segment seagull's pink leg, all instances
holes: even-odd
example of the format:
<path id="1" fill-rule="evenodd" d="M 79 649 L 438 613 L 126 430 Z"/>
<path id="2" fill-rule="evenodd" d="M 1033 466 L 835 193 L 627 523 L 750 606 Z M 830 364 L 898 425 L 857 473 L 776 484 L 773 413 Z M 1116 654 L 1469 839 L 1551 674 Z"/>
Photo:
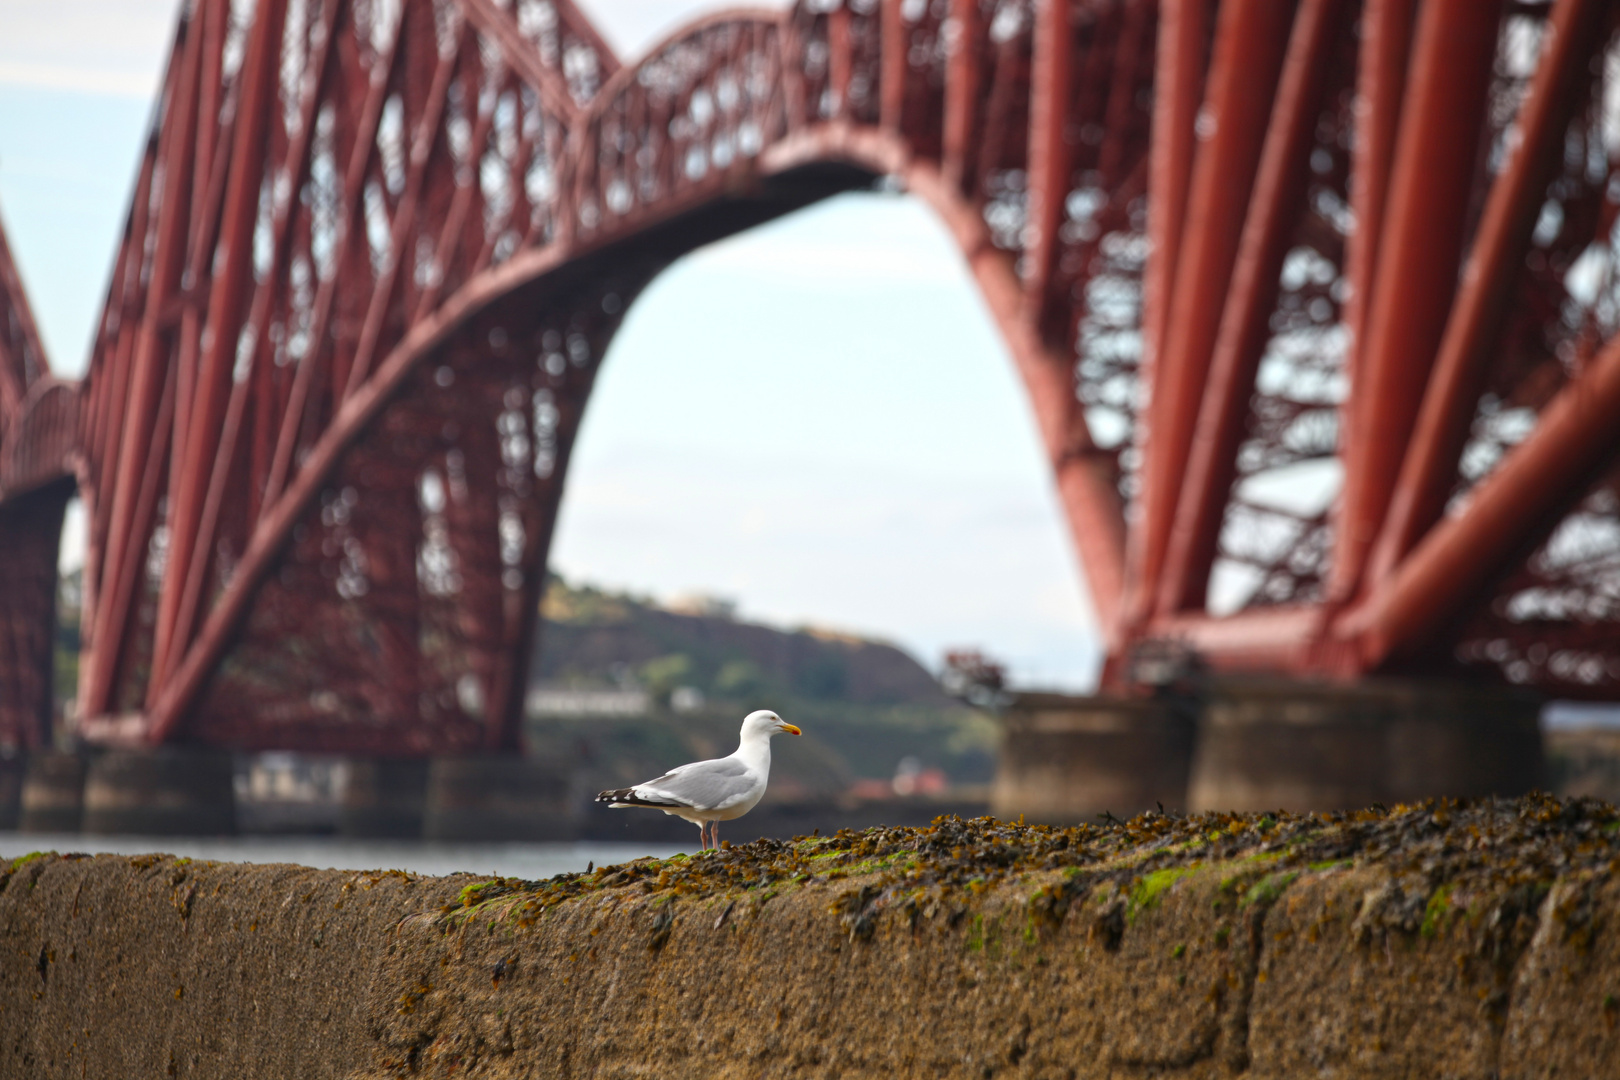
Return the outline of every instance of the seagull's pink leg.
<path id="1" fill-rule="evenodd" d="M 718 850 L 720 846 L 718 835 L 718 819 L 711 821 L 711 836 L 714 848 Z"/>

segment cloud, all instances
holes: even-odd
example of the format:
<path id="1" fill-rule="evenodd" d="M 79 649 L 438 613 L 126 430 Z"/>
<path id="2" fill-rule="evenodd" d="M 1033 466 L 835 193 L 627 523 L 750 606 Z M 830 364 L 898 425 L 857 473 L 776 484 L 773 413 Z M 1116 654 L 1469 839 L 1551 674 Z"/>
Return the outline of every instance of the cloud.
<path id="1" fill-rule="evenodd" d="M 935 663 L 943 648 L 979 645 L 1012 662 L 1020 682 L 1075 687 L 1093 680 L 1098 645 L 1085 596 L 1050 490 L 1034 475 L 967 482 L 895 469 L 881 457 L 849 465 L 773 455 L 739 445 L 730 452 L 667 446 L 605 450 L 583 445 L 571 477 L 553 552 L 553 564 L 567 576 L 664 596 L 704 590 L 738 597 L 748 617 L 850 628 L 902 642 L 927 663 Z"/>
<path id="2" fill-rule="evenodd" d="M 150 100 L 155 95 L 169 53 L 180 6 L 179 0 L 3 0 L 4 35 L 0 35 L 0 84 Z"/>
<path id="3" fill-rule="evenodd" d="M 682 26 L 703 15 L 715 11 L 736 10 L 738 5 L 728 0 L 578 0 L 578 4 L 622 59 L 628 63 L 638 59 L 652 47 Z M 779 10 L 788 6 L 786 0 L 756 0 L 747 6 L 754 10 Z"/>
<path id="4" fill-rule="evenodd" d="M 24 87 L 138 98 L 151 98 L 156 81 L 148 74 L 134 71 L 97 70 L 80 66 L 39 63 L 0 59 L 0 84 Z"/>

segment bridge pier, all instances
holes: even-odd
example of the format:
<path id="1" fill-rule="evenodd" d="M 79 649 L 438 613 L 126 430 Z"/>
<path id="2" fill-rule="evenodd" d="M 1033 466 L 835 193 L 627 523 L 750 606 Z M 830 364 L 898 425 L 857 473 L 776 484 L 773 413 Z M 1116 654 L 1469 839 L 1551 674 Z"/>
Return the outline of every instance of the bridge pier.
<path id="1" fill-rule="evenodd" d="M 1021 695 L 1003 714 L 1005 737 L 991 804 L 995 815 L 1055 823 L 1089 821 L 1105 810 L 1122 817 L 1158 807 L 1195 811 L 1340 810 L 1430 798 L 1522 794 L 1546 783 L 1536 695 L 1500 686 L 1417 679 L 1387 679 L 1341 684 L 1258 678 L 1216 681 L 1205 686 L 1199 702 L 1035 694 Z"/>
<path id="2" fill-rule="evenodd" d="M 85 761 L 81 754 L 50 749 L 37 749 L 28 754 L 20 789 L 17 827 L 20 831 L 34 833 L 77 833 L 81 827 L 85 770 Z"/>
<path id="3" fill-rule="evenodd" d="M 423 835 L 423 822 L 429 763 L 421 759 L 355 758 L 350 760 L 349 777 L 339 815 L 339 835 L 358 838 L 393 839 L 417 839 Z"/>
<path id="4" fill-rule="evenodd" d="M 90 762 L 84 781 L 83 832 L 95 834 L 169 835 L 226 835 L 235 833 L 235 820 L 232 755 L 227 751 L 196 746 L 177 745 L 138 750 L 110 750 L 99 753 Z"/>
<path id="5" fill-rule="evenodd" d="M 482 756 L 434 759 L 429 770 L 423 836 L 431 840 L 550 841 L 574 839 L 577 834 L 578 798 L 568 769 L 552 763 L 516 757 Z"/>
<path id="6" fill-rule="evenodd" d="M 1540 698 L 1506 687 L 1420 679 L 1378 679 L 1349 685 L 1256 679 L 1216 683 L 1205 697 L 1187 802 L 1192 810 L 1336 810 L 1446 796 L 1520 795 L 1545 782 L 1539 719 Z"/>
<path id="7" fill-rule="evenodd" d="M 27 761 L 26 754 L 14 748 L 0 749 L 0 830 L 16 830 L 20 816 L 22 787 L 26 775 Z"/>
<path id="8" fill-rule="evenodd" d="M 1161 806 L 1177 810 L 1186 807 L 1188 772 L 1194 744 L 1194 721 L 1183 704 L 1159 698 L 1082 697 L 1054 694 L 1021 694 L 1004 713 L 1005 736 L 992 795 L 992 814 L 1005 819 L 1023 815 L 1029 821 L 1055 824 L 1089 822 L 1105 811 L 1125 818 Z"/>

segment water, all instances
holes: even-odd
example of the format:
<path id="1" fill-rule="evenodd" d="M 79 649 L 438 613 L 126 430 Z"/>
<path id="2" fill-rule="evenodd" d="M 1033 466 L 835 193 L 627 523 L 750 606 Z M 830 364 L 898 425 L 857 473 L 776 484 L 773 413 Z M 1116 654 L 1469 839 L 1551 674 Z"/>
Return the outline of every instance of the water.
<path id="1" fill-rule="evenodd" d="M 315 836 L 170 837 L 105 836 L 0 832 L 0 857 L 11 858 L 37 851 L 132 855 L 161 852 L 198 860 L 259 863 L 294 863 L 322 869 L 357 870 L 397 869 L 425 875 L 440 876 L 460 872 L 537 880 L 563 873 L 585 871 L 590 864 L 611 865 L 644 856 L 663 858 L 687 850 L 689 846 L 626 842 L 512 843 L 363 840 Z"/>

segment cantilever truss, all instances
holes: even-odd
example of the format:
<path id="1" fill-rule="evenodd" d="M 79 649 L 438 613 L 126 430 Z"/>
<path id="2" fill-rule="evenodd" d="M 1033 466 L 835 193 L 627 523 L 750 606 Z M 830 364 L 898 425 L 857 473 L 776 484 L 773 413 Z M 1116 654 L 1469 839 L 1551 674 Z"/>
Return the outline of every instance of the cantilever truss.
<path id="1" fill-rule="evenodd" d="M 76 442 L 77 401 L 73 387 L 53 378 L 4 231 L 0 228 L 0 746 L 9 751 L 41 745 L 49 740 L 56 622 L 57 561 L 63 512 L 73 490 L 72 471 Z"/>
<path id="2" fill-rule="evenodd" d="M 1172 641 L 1220 669 L 1327 675 L 1476 670 L 1566 695 L 1620 692 L 1620 495 L 1612 468 L 1620 431 L 1619 60 L 1612 3 L 1437 0 L 815 0 L 778 13 L 725 13 L 695 23 L 624 67 L 568 0 L 194 0 L 181 23 L 86 381 L 77 467 L 90 518 L 80 722 L 88 737 L 424 754 L 514 745 L 545 560 L 574 435 L 605 347 L 639 289 L 682 252 L 815 200 L 889 175 L 934 206 L 956 236 L 1022 375 L 1111 653 L 1108 678 L 1128 682 L 1143 646 Z"/>

